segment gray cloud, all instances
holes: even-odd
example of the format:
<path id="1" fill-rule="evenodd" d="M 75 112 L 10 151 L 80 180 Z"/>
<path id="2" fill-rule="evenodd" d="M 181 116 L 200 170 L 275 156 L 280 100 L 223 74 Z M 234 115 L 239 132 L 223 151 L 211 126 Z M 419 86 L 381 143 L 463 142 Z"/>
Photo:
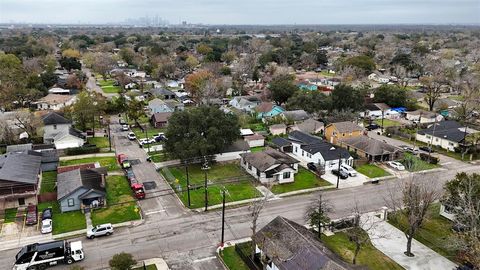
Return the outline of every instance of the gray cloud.
<path id="1" fill-rule="evenodd" d="M 458 24 L 467 23 L 480 23 L 480 0 L 294 0 L 175 0 L 36 0 L 0 0 L 0 22 L 76 23 L 93 23 L 120 22 L 128 18 L 157 15 L 173 23 L 183 20 L 195 23 L 222 24 L 369 24 L 409 24 L 428 23 L 441 24 L 454 23 Z"/>

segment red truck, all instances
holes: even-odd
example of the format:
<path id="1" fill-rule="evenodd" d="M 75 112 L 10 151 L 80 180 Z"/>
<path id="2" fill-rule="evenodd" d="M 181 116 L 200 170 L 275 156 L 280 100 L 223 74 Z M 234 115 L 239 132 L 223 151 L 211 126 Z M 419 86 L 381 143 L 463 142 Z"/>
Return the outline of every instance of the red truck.
<path id="1" fill-rule="evenodd" d="M 135 176 L 132 169 L 127 169 L 125 172 L 127 179 L 129 182 L 131 188 L 134 193 L 134 196 L 138 199 L 144 199 L 145 197 L 145 193 L 143 184 L 138 181 Z"/>
<path id="2" fill-rule="evenodd" d="M 126 169 L 131 168 L 131 165 L 126 154 L 118 154 L 117 157 L 117 162 L 121 165 L 122 169 Z"/>

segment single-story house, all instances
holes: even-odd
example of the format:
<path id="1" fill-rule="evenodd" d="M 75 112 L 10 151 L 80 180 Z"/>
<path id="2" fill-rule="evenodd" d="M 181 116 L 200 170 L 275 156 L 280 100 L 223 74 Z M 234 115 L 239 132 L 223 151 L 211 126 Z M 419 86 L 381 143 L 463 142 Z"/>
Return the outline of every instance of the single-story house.
<path id="1" fill-rule="evenodd" d="M 23 207 L 29 204 L 37 204 L 37 194 L 41 168 L 41 157 L 36 155 L 29 154 L 29 151 L 17 153 L 15 152 L 4 154 L 0 156 L 0 210 L 11 208 Z"/>
<path id="2" fill-rule="evenodd" d="M 244 140 L 248 143 L 249 147 L 259 147 L 264 146 L 265 142 L 265 137 L 259 134 L 253 134 L 255 135 L 246 136 L 245 135 Z"/>
<path id="3" fill-rule="evenodd" d="M 231 106 L 239 110 L 246 112 L 253 112 L 256 106 L 258 106 L 261 102 L 260 98 L 256 96 L 237 96 L 232 99 L 229 103 Z"/>
<path id="4" fill-rule="evenodd" d="M 241 154 L 250 152 L 250 148 L 248 144 L 245 140 L 241 139 L 238 139 L 228 146 L 221 152 L 223 153 L 217 154 L 215 156 L 215 160 L 219 162 L 224 161 L 230 161 L 236 159 L 240 159 Z"/>
<path id="5" fill-rule="evenodd" d="M 353 165 L 353 159 L 347 150 L 341 147 L 334 145 L 315 136 L 299 131 L 293 131 L 288 134 L 288 138 L 292 145 L 292 154 L 297 158 L 307 163 L 312 162 L 318 164 L 328 170 L 334 169 L 338 164 L 339 160 L 349 165 Z"/>
<path id="6" fill-rule="evenodd" d="M 302 110 L 295 110 L 291 111 L 285 111 L 281 114 L 284 119 L 290 120 L 294 122 L 295 123 L 306 120 L 310 118 L 309 114 L 306 111 Z"/>
<path id="7" fill-rule="evenodd" d="M 287 183 L 294 182 L 294 176 L 298 171 L 298 165 L 299 161 L 286 154 L 274 149 L 268 148 L 265 150 L 260 152 L 240 154 L 241 158 L 241 166 L 250 174 L 263 184 L 268 183 Z"/>
<path id="8" fill-rule="evenodd" d="M 269 127 L 269 130 L 272 135 L 277 135 L 286 134 L 287 132 L 287 126 L 284 124 L 274 124 Z"/>
<path id="9" fill-rule="evenodd" d="M 317 133 L 323 134 L 324 132 L 324 123 L 318 121 L 311 118 L 308 119 L 302 122 L 296 124 L 291 127 L 291 130 L 296 130 L 311 134 L 319 134 Z"/>
<path id="10" fill-rule="evenodd" d="M 146 92 L 146 93 L 151 95 L 165 100 L 174 99 L 176 98 L 176 96 L 174 92 L 167 89 L 161 88 L 154 88 L 147 91 Z"/>
<path id="11" fill-rule="evenodd" d="M 81 132 L 77 130 L 72 127 L 72 122 L 64 117 L 58 113 L 54 112 L 50 112 L 42 117 L 42 120 L 44 124 L 43 131 L 44 135 L 43 136 L 44 143 L 49 144 L 54 144 L 56 149 L 61 149 L 77 147 L 83 146 L 85 140 L 85 136 Z"/>
<path id="12" fill-rule="evenodd" d="M 160 113 L 156 113 L 152 115 L 151 120 L 152 125 L 156 128 L 158 128 L 165 127 L 168 123 L 168 121 L 172 114 L 171 112 L 164 112 Z"/>
<path id="13" fill-rule="evenodd" d="M 291 141 L 281 137 L 276 137 L 272 139 L 272 147 L 279 150 L 283 152 L 292 152 L 292 146 Z"/>
<path id="14" fill-rule="evenodd" d="M 356 124 L 352 122 L 346 121 L 342 122 L 340 122 L 328 124 L 325 128 L 325 136 L 326 138 L 330 143 L 337 144 L 339 140 L 349 139 L 347 138 L 362 136 L 363 134 L 363 128 Z"/>
<path id="15" fill-rule="evenodd" d="M 354 137 L 343 140 L 340 141 L 340 146 L 345 147 L 348 151 L 355 152 L 361 158 L 367 159 L 370 162 L 379 162 L 395 160 L 402 158 L 403 154 L 403 150 L 394 146 L 379 140 L 365 136 L 360 136 L 358 137 Z"/>
<path id="16" fill-rule="evenodd" d="M 257 113 L 257 118 L 261 119 L 262 118 L 274 117 L 278 115 L 279 115 L 285 111 L 282 107 L 272 104 L 274 103 L 268 102 L 262 102 L 262 103 L 258 105 L 255 109 Z"/>
<path id="17" fill-rule="evenodd" d="M 454 149 L 464 145 L 466 136 L 473 133 L 478 133 L 479 131 L 466 127 L 455 121 L 450 120 L 448 121 L 443 121 L 435 123 L 431 125 L 427 129 L 419 130 L 416 134 L 416 138 L 417 140 L 434 146 L 438 146 L 449 151 L 456 151 Z"/>
<path id="18" fill-rule="evenodd" d="M 255 255 L 261 262 L 266 261 L 259 258 L 268 258 L 264 269 L 271 270 L 334 270 L 363 269 L 359 267 L 350 265 L 342 260 L 340 257 L 331 251 L 319 241 L 317 237 L 312 231 L 301 225 L 283 217 L 278 216 L 266 225 L 253 236 L 256 244 L 255 251 Z"/>
<path id="19" fill-rule="evenodd" d="M 36 104 L 38 110 L 60 110 L 65 107 L 68 106 L 72 105 L 76 100 L 76 96 L 60 94 L 48 94 L 47 96 L 43 97 L 34 103 L 35 104 Z"/>
<path id="20" fill-rule="evenodd" d="M 371 104 L 366 104 L 365 107 L 364 111 L 359 113 L 360 117 L 372 118 L 376 119 L 377 118 L 382 118 L 382 114 L 384 118 L 388 118 L 392 119 L 400 117 L 400 113 L 391 109 L 387 104 L 383 103 L 369 103 Z"/>
<path id="21" fill-rule="evenodd" d="M 104 206 L 106 193 L 105 182 L 107 172 L 106 168 L 97 168 L 95 169 L 78 169 L 58 174 L 57 177 L 57 199 L 60 205 L 61 212 L 65 212 L 78 210 L 90 207 Z"/>
<path id="22" fill-rule="evenodd" d="M 405 119 L 411 121 L 422 124 L 426 123 L 430 123 L 439 122 L 444 120 L 444 117 L 440 114 L 436 114 L 438 113 L 422 110 L 415 110 L 417 111 L 412 111 L 406 112 Z"/>
<path id="23" fill-rule="evenodd" d="M 184 108 L 184 104 L 172 99 L 166 100 L 162 100 L 158 98 L 156 98 L 150 101 L 149 100 L 148 106 L 149 114 L 152 115 L 156 113 L 173 112 L 179 110 L 183 110 Z"/>

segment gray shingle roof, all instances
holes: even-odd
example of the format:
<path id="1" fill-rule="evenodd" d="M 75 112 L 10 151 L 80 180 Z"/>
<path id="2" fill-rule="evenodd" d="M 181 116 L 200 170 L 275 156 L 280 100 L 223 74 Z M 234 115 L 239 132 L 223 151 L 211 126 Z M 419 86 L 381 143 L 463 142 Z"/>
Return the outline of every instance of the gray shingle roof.
<path id="1" fill-rule="evenodd" d="M 332 270 L 353 269 L 357 268 L 344 262 L 320 242 L 316 238 L 308 229 L 294 222 L 280 216 L 278 216 L 259 231 L 253 236 L 257 244 L 261 249 L 273 262 L 280 270 L 312 270 L 327 269 Z"/>
<path id="2" fill-rule="evenodd" d="M 273 138 L 272 141 L 273 144 L 279 147 L 287 146 L 291 144 L 292 143 L 288 140 L 284 138 L 280 137 L 275 137 L 277 138 Z"/>
<path id="3" fill-rule="evenodd" d="M 423 135 L 428 134 L 438 138 L 443 138 L 450 141 L 457 142 L 462 142 L 465 137 L 465 127 L 459 123 L 455 121 L 443 121 L 433 124 L 426 129 L 421 130 L 417 133 Z M 467 135 L 475 131 L 467 128 Z M 434 127 L 435 124 L 435 129 Z"/>
<path id="4" fill-rule="evenodd" d="M 99 193 L 105 193 L 105 188 L 102 184 L 102 174 L 106 176 L 107 172 L 106 168 L 98 168 L 94 169 L 78 169 L 58 174 L 57 179 L 57 199 L 60 200 L 80 188 L 83 187 L 88 190 L 94 190 Z"/>
<path id="5" fill-rule="evenodd" d="M 335 160 L 339 159 L 339 157 L 347 159 L 351 157 L 350 156 L 349 152 L 345 149 L 341 147 L 337 146 L 325 141 L 323 141 L 313 144 L 305 145 L 301 146 L 301 149 L 313 155 L 313 154 L 320 153 L 324 159 L 326 161 Z"/>
<path id="6" fill-rule="evenodd" d="M 301 131 L 293 131 L 289 133 L 288 138 L 291 140 L 297 141 L 302 143 L 305 144 L 312 144 L 322 142 L 322 139 L 318 137 L 311 135 Z"/>
<path id="7" fill-rule="evenodd" d="M 49 113 L 43 116 L 42 118 L 44 125 L 66 124 L 70 124 L 72 122 L 61 115 L 55 112 L 49 112 Z"/>
<path id="8" fill-rule="evenodd" d="M 367 153 L 374 156 L 387 154 L 394 153 L 401 150 L 394 146 L 375 139 L 364 136 L 357 136 L 359 137 L 354 137 L 343 140 L 341 142 L 352 147 L 358 149 Z"/>
<path id="9" fill-rule="evenodd" d="M 363 128 L 352 122 L 348 121 L 343 121 L 345 122 L 341 122 L 333 123 L 330 125 L 334 125 L 338 131 L 339 132 L 344 133 L 348 133 L 356 131 L 362 131 L 363 129 Z"/>
<path id="10" fill-rule="evenodd" d="M 4 180 L 8 181 L 24 183 L 29 184 L 38 184 L 38 177 L 40 170 L 41 160 L 41 156 L 31 155 L 26 152 L 21 153 L 11 153 L 4 155 L 0 159 L 0 180 Z"/>
<path id="11" fill-rule="evenodd" d="M 305 120 L 310 118 L 309 114 L 306 111 L 302 110 L 294 110 L 292 111 L 287 111 L 283 112 L 283 115 L 288 119 L 290 119 L 294 121 L 300 121 Z"/>
<path id="12" fill-rule="evenodd" d="M 299 130 L 308 133 L 314 133 L 320 128 L 324 127 L 324 125 L 323 123 L 316 120 L 310 118 L 296 125 Z"/>

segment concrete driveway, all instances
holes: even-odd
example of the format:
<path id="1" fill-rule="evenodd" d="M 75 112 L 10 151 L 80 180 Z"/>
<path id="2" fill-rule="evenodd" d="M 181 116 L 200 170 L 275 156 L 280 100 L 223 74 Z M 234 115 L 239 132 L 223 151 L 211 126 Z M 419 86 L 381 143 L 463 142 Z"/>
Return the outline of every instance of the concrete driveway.
<path id="1" fill-rule="evenodd" d="M 354 187 L 363 185 L 368 179 L 369 178 L 364 175 L 359 173 L 356 174 L 358 175 L 354 177 L 350 176 L 346 179 L 340 179 L 339 182 L 339 187 L 340 189 Z M 322 178 L 336 186 L 337 182 L 337 176 L 332 174 L 328 169 L 324 175 L 322 175 Z"/>

